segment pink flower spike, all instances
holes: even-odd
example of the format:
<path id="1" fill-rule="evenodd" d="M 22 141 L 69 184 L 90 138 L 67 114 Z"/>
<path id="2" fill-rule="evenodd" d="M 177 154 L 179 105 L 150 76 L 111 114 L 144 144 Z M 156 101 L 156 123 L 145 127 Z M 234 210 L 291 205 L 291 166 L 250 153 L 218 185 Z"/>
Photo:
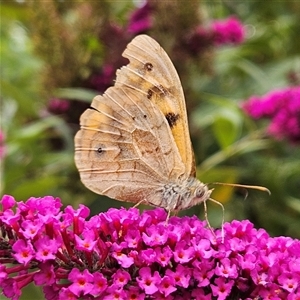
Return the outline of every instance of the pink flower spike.
<path id="1" fill-rule="evenodd" d="M 144 290 L 147 295 L 151 295 L 158 291 L 158 285 L 160 284 L 161 280 L 161 279 L 158 272 L 156 271 L 155 271 L 153 276 L 152 277 L 151 270 L 149 267 L 144 267 L 139 270 L 139 277 L 136 278 L 138 284 L 142 290 Z"/>
<path id="2" fill-rule="evenodd" d="M 19 240 L 17 241 L 16 241 L 12 247 L 12 248 L 15 253 L 13 255 L 18 262 L 22 264 L 27 265 L 31 260 L 34 256 L 34 250 L 32 246 L 28 240 L 26 245 L 26 242 L 23 240 Z"/>
<path id="3" fill-rule="evenodd" d="M 245 38 L 245 33 L 243 28 L 243 24 L 236 18 L 232 16 L 232 17 L 229 18 L 225 20 L 218 20 L 211 24 L 214 41 L 215 45 L 232 44 L 239 44 L 243 42 Z"/>
<path id="4" fill-rule="evenodd" d="M 283 89 L 275 89 L 260 97 L 256 96 L 252 96 L 242 104 L 242 107 L 246 113 L 254 119 L 268 118 L 270 121 L 267 131 L 269 135 L 271 135 L 278 140 L 286 139 L 293 143 L 299 143 L 300 141 L 300 91 L 300 86 L 294 87 L 287 87 Z"/>
<path id="5" fill-rule="evenodd" d="M 85 295 L 89 293 L 90 293 L 93 288 L 93 286 L 92 282 L 94 281 L 93 276 L 86 268 L 82 273 L 76 268 L 74 268 L 69 274 L 68 279 L 73 283 L 69 286 L 69 290 L 77 296 Z"/>

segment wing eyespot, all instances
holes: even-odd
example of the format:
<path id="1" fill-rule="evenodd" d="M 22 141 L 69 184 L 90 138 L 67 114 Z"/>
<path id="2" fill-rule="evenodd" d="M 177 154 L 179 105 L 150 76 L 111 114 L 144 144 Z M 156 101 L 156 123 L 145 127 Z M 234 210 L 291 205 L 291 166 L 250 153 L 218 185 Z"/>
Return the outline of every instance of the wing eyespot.
<path id="1" fill-rule="evenodd" d="M 145 70 L 150 71 L 154 70 L 153 69 L 153 65 L 149 62 L 145 63 L 144 66 Z"/>
<path id="2" fill-rule="evenodd" d="M 165 117 L 167 119 L 168 125 L 169 123 L 170 128 L 173 128 L 176 124 L 178 120 L 180 117 L 180 115 L 179 114 L 175 114 L 171 112 L 170 112 L 166 114 Z"/>
<path id="3" fill-rule="evenodd" d="M 147 98 L 150 100 L 151 99 L 153 95 L 153 92 L 150 88 L 147 92 Z"/>
<path id="4" fill-rule="evenodd" d="M 98 147 L 96 150 L 97 153 L 99 154 L 103 154 L 105 151 L 102 147 Z"/>

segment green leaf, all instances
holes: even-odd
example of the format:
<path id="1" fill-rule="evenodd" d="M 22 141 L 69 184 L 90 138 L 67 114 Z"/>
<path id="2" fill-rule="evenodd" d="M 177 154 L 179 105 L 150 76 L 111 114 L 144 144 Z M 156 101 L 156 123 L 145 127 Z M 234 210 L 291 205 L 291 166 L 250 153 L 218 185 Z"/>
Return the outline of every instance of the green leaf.
<path id="1" fill-rule="evenodd" d="M 213 131 L 218 143 L 222 149 L 225 149 L 235 141 L 239 135 L 241 130 L 241 121 L 240 114 L 239 114 L 235 111 L 234 111 L 227 109 L 222 109 L 216 117 L 215 115 L 215 121 L 213 124 Z"/>
<path id="2" fill-rule="evenodd" d="M 92 90 L 81 88 L 63 88 L 56 90 L 56 92 L 54 94 L 56 97 L 73 100 L 78 100 L 90 103 L 95 96 L 99 94 L 100 93 Z"/>

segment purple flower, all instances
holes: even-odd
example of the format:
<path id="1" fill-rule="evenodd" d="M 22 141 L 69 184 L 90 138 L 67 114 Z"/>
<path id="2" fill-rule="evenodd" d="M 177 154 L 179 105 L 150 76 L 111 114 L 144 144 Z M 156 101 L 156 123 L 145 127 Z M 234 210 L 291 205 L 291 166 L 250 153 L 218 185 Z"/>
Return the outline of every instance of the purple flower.
<path id="1" fill-rule="evenodd" d="M 212 31 L 207 28 L 201 27 L 203 26 L 199 26 L 188 36 L 187 37 L 185 43 L 183 46 L 193 55 L 195 55 L 202 52 L 212 46 L 214 41 L 213 38 Z"/>
<path id="2" fill-rule="evenodd" d="M 168 246 L 167 246 L 163 248 L 159 248 L 159 247 L 155 249 L 155 257 L 157 262 L 164 267 L 168 265 L 170 261 L 173 256 L 173 253 L 170 247 Z"/>
<path id="3" fill-rule="evenodd" d="M 122 287 L 126 285 L 131 278 L 129 273 L 123 270 L 117 270 L 117 272 L 111 277 L 114 279 L 114 283 L 119 286 Z"/>
<path id="4" fill-rule="evenodd" d="M 245 37 L 245 32 L 243 28 L 243 24 L 235 17 L 233 16 L 229 18 L 224 20 L 219 20 L 215 21 L 211 24 L 211 28 L 213 39 L 215 45 L 234 44 L 240 44 L 244 41 Z"/>
<path id="5" fill-rule="evenodd" d="M 191 270 L 188 268 L 184 266 L 180 265 L 178 265 L 175 272 L 169 269 L 166 270 L 166 275 L 173 277 L 175 281 L 176 285 L 183 287 L 183 288 L 187 288 L 189 285 L 191 277 Z"/>
<path id="6" fill-rule="evenodd" d="M 47 263 L 41 264 L 40 271 L 38 272 L 34 275 L 33 279 L 36 285 L 51 285 L 55 283 L 55 276 L 54 267 L 52 263 L 48 261 Z"/>
<path id="7" fill-rule="evenodd" d="M 151 269 L 148 267 L 144 267 L 140 269 L 139 274 L 140 276 L 136 278 L 137 281 L 141 289 L 145 291 L 146 294 L 151 295 L 158 291 L 158 287 L 161 281 L 158 271 L 155 271 L 153 275 L 152 274 Z"/>
<path id="8" fill-rule="evenodd" d="M 227 19 L 223 20 L 214 20 L 210 25 L 206 26 L 199 25 L 189 34 L 185 37 L 183 46 L 193 55 L 195 55 L 205 51 L 213 46 L 220 46 L 229 44 L 232 45 L 237 45 L 242 43 L 245 39 L 245 33 L 243 25 L 238 19 L 232 16 Z"/>
<path id="9" fill-rule="evenodd" d="M 34 256 L 34 251 L 33 247 L 29 241 L 26 242 L 25 240 L 21 239 L 15 242 L 12 248 L 12 249 L 15 253 L 13 255 L 16 260 L 21 264 L 23 264 L 25 265 L 29 263 Z"/>
<path id="10" fill-rule="evenodd" d="M 75 268 L 69 273 L 68 278 L 71 282 L 73 282 L 68 288 L 71 292 L 77 296 L 85 295 L 91 292 L 93 288 L 93 275 L 86 269 L 82 272 L 81 272 L 77 269 Z"/>
<path id="11" fill-rule="evenodd" d="M 49 196 L 38 198 L 32 197 L 25 202 L 16 202 L 13 197 L 5 195 L 0 202 L 3 206 L 0 215 L 0 287 L 7 298 L 18 300 L 24 287 L 32 282 L 43 288 L 45 299 L 143 299 L 148 298 L 177 300 L 190 299 L 223 299 L 236 298 L 243 294 L 243 299 L 254 299 L 258 297 L 265 299 L 299 299 L 300 289 L 300 241 L 285 237 L 272 238 L 262 229 L 257 229 L 248 221 L 235 221 L 224 224 L 224 238 L 221 238 L 219 229 L 213 232 L 195 217 L 171 217 L 166 224 L 166 212 L 159 208 L 141 213 L 136 209 L 111 209 L 89 219 L 89 209 L 82 205 L 77 210 L 69 206 L 62 211 L 60 199 Z"/>
<path id="12" fill-rule="evenodd" d="M 299 274 L 290 272 L 285 272 L 280 275 L 279 274 L 278 280 L 279 284 L 286 290 L 289 292 L 293 292 L 299 287 L 300 283 L 300 278 Z"/>
<path id="13" fill-rule="evenodd" d="M 98 296 L 102 294 L 107 288 L 107 279 L 99 272 L 97 272 L 93 274 L 94 276 L 94 282 L 93 289 L 92 289 L 90 294 L 93 296 Z"/>
<path id="14" fill-rule="evenodd" d="M 112 64 L 108 64 L 108 63 L 103 65 L 100 71 L 93 73 L 89 79 L 89 83 L 88 86 L 93 89 L 100 92 L 104 92 L 112 83 L 116 75 L 116 67 Z"/>
<path id="15" fill-rule="evenodd" d="M 48 260 L 54 260 L 56 256 L 56 252 L 58 251 L 58 245 L 57 241 L 51 239 L 47 236 L 43 236 L 43 237 L 38 239 L 34 244 L 36 250 L 35 257 L 38 261 L 40 261 L 44 262 Z"/>
<path id="16" fill-rule="evenodd" d="M 168 236 L 166 232 L 165 228 L 166 227 L 162 224 L 158 225 L 152 225 L 148 228 L 146 228 L 146 233 L 143 233 L 142 237 L 145 244 L 146 244 L 151 247 L 165 244 L 168 238 Z"/>
<path id="17" fill-rule="evenodd" d="M 48 105 L 47 110 L 52 113 L 55 114 L 61 114 L 69 110 L 70 106 L 70 102 L 68 100 L 56 98 L 51 98 L 48 103 Z"/>
<path id="18" fill-rule="evenodd" d="M 228 281 L 224 278 L 220 277 L 215 279 L 215 284 L 217 285 L 212 285 L 212 292 L 214 296 L 217 296 L 217 299 L 220 300 L 224 300 L 230 293 L 232 287 L 234 283 L 232 280 Z"/>
<path id="19" fill-rule="evenodd" d="M 1 206 L 2 204 L 3 210 L 4 211 L 6 211 L 13 207 L 16 203 L 15 199 L 12 196 L 8 195 L 4 195 L 0 201 Z"/>
<path id="20" fill-rule="evenodd" d="M 189 262 L 193 257 L 195 252 L 193 247 L 191 246 L 183 240 L 183 241 L 178 242 L 174 250 L 174 259 L 176 262 L 183 263 Z"/>
<path id="21" fill-rule="evenodd" d="M 247 101 L 244 102 L 242 106 L 245 112 L 253 118 L 256 119 L 266 118 L 271 120 L 267 130 L 269 134 L 279 140 L 286 139 L 292 142 L 300 143 L 300 87 L 289 87 L 284 89 L 272 91 L 261 97 L 255 96 L 250 97 Z"/>
<path id="22" fill-rule="evenodd" d="M 131 15 L 129 21 L 127 31 L 135 35 L 146 32 L 148 30 L 152 27 L 152 19 L 151 17 L 152 9 L 149 2 L 146 2 L 146 4 L 139 8 L 134 11 Z"/>
<path id="23" fill-rule="evenodd" d="M 225 258 L 221 260 L 220 259 L 220 263 L 218 263 L 216 268 L 215 270 L 215 274 L 221 277 L 230 278 L 237 278 L 238 274 L 237 273 L 236 265 L 231 263 L 231 260 L 227 259 L 229 258 Z"/>
<path id="24" fill-rule="evenodd" d="M 159 290 L 165 297 L 169 296 L 172 292 L 176 291 L 177 289 L 175 286 L 175 281 L 173 277 L 167 275 L 162 278 L 160 283 L 159 286 Z"/>

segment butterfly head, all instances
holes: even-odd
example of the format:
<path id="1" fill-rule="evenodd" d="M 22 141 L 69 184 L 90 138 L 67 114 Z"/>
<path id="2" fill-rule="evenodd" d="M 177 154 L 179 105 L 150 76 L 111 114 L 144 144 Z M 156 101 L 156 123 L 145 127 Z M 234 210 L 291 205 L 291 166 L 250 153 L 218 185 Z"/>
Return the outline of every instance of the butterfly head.
<path id="1" fill-rule="evenodd" d="M 184 192 L 181 197 L 176 208 L 176 210 L 187 209 L 191 207 L 204 202 L 209 199 L 211 194 L 213 190 L 208 188 L 206 184 L 203 183 L 197 179 L 190 177 L 183 186 Z"/>

